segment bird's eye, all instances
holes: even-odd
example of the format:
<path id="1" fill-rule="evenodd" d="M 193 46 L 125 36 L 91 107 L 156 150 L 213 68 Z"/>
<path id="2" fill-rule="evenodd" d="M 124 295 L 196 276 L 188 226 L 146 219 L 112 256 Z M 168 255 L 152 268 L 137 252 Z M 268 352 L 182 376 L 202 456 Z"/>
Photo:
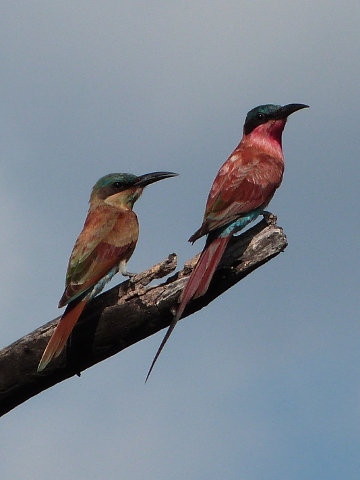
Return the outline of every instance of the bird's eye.
<path id="1" fill-rule="evenodd" d="M 119 189 L 123 187 L 121 186 L 123 186 L 121 182 L 115 182 L 114 181 L 113 186 L 115 189 Z"/>
<path id="2" fill-rule="evenodd" d="M 257 119 L 260 120 L 264 119 L 265 115 L 262 113 L 258 113 L 257 115 Z"/>

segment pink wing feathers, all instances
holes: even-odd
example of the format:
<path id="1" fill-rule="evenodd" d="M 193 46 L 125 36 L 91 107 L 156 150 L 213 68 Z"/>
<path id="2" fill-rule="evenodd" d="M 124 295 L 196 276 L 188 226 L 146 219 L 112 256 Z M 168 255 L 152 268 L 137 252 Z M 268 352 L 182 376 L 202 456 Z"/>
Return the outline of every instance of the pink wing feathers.
<path id="1" fill-rule="evenodd" d="M 203 223 L 199 230 L 193 234 L 189 241 L 193 242 L 202 236 L 207 234 L 211 231 L 230 223 L 242 215 L 268 204 L 281 182 L 284 169 L 284 165 L 282 159 L 277 160 L 273 157 L 252 149 L 240 145 L 220 169 L 214 181 L 207 200 Z"/>

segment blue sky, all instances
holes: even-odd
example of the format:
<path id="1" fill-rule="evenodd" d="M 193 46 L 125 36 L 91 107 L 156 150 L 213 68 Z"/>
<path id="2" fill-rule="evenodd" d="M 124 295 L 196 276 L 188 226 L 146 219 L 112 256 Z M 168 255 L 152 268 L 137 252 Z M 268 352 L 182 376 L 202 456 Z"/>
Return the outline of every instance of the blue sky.
<path id="1" fill-rule="evenodd" d="M 63 290 L 68 257 L 85 218 L 90 190 L 100 176 L 115 171 L 141 174 L 156 170 L 177 171 L 181 176 L 150 186 L 136 205 L 142 233 L 128 269 L 141 272 L 175 251 L 181 264 L 202 249 L 202 241 L 190 246 L 186 240 L 201 224 L 206 197 L 217 170 L 239 142 L 246 112 L 260 103 L 307 103 L 311 108 L 291 115 L 283 136 L 286 168 L 283 184 L 269 206 L 288 236 L 289 246 L 285 252 L 201 311 L 179 323 L 146 386 L 143 382 L 164 331 L 114 357 L 28 401 L 1 419 L 0 438 L 0 477 L 11 479 L 185 479 L 359 479 L 360 420 L 359 223 L 359 139 L 360 11 L 357 1 L 303 2 L 294 1 L 156 2 L 125 1 L 91 2 L 2 2 L 0 21 L 0 135 L 1 309 L 1 346 L 5 346 L 58 315 L 57 304 Z"/>

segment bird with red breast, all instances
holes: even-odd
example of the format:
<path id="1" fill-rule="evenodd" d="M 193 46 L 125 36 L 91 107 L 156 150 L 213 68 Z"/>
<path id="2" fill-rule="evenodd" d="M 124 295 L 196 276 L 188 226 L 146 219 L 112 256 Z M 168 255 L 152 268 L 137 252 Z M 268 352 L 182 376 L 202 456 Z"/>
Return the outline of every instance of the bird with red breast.
<path id="1" fill-rule="evenodd" d="M 206 293 L 217 267 L 232 236 L 241 230 L 263 213 L 282 181 L 284 169 L 284 157 L 282 147 L 282 134 L 288 117 L 293 113 L 309 106 L 302 104 L 290 104 L 283 106 L 269 104 L 259 106 L 249 111 L 246 117 L 243 129 L 243 135 L 239 144 L 220 169 L 214 181 L 209 194 L 201 227 L 188 240 L 193 243 L 203 236 L 207 236 L 205 246 L 180 296 L 178 309 L 153 360 L 146 379 L 147 380 L 163 348 L 190 300 L 198 298 Z"/>

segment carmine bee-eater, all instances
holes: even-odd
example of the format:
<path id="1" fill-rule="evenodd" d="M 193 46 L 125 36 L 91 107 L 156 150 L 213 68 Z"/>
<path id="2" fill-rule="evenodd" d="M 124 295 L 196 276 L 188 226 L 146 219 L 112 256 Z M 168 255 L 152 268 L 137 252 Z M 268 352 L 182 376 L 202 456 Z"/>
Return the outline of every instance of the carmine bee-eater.
<path id="1" fill-rule="evenodd" d="M 262 214 L 272 198 L 276 190 L 281 184 L 284 168 L 284 158 L 282 148 L 282 133 L 289 115 L 308 106 L 301 104 L 291 104 L 283 106 L 268 104 L 259 106 L 249 111 L 246 117 L 241 142 L 220 169 L 214 181 L 208 197 L 202 225 L 188 240 L 193 243 L 202 236 L 207 235 L 205 246 L 193 271 L 180 297 L 178 309 L 155 356 L 147 376 L 147 380 L 160 353 L 178 321 L 181 317 L 188 302 L 205 294 L 228 243 L 233 234 L 240 231 L 248 224 Z"/>
<path id="2" fill-rule="evenodd" d="M 171 172 L 156 172 L 138 176 L 125 173 L 113 173 L 100 178 L 93 188 L 90 198 L 88 214 L 82 231 L 77 239 L 70 258 L 67 271 L 65 291 L 59 303 L 59 308 L 67 306 L 43 354 L 38 367 L 38 371 L 42 371 L 52 359 L 60 354 L 87 302 L 101 291 L 105 285 L 119 271 L 126 276 L 132 276 L 128 273 L 126 264 L 134 251 L 138 239 L 139 231 L 138 219 L 132 208 L 146 186 L 157 181 L 178 175 Z"/>

